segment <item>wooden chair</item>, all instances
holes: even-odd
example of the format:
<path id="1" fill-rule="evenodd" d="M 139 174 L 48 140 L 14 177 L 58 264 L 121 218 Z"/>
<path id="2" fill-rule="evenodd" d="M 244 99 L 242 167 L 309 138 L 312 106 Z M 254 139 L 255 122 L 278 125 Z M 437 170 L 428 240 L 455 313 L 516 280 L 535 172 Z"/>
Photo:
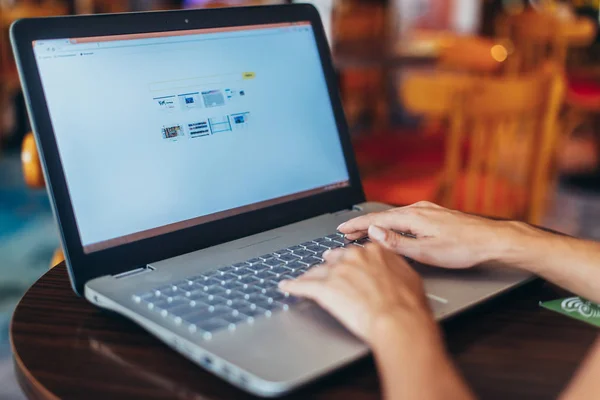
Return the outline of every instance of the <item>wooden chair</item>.
<path id="1" fill-rule="evenodd" d="M 416 74 L 406 80 L 400 88 L 400 96 L 407 109 L 417 114 L 446 118 L 449 126 L 446 141 L 445 163 L 437 173 L 424 176 L 418 172 L 393 169 L 378 176 L 365 177 L 363 181 L 367 198 L 393 204 L 407 204 L 420 200 L 431 200 L 453 208 L 494 216 L 519 219 L 540 224 L 545 208 L 546 196 L 553 180 L 553 163 L 559 140 L 559 133 L 556 123 L 564 88 L 561 76 L 553 67 L 547 66 L 543 71 L 519 78 L 501 78 L 460 76 L 441 74 Z"/>
<path id="2" fill-rule="evenodd" d="M 516 73 L 530 72 L 537 69 L 546 62 L 551 61 L 559 66 L 566 67 L 568 50 L 584 47 L 591 44 L 596 35 L 596 24 L 591 19 L 584 17 L 577 17 L 567 18 L 556 15 L 552 9 L 544 10 L 534 10 L 530 9 L 521 13 L 509 16 L 504 19 L 502 30 L 504 35 L 511 41 L 513 48 L 513 55 L 508 62 L 511 72 Z"/>
<path id="3" fill-rule="evenodd" d="M 507 69 L 510 73 L 517 74 L 534 70 L 544 63 L 551 61 L 561 67 L 566 79 L 566 91 L 565 108 L 561 121 L 564 130 L 569 135 L 595 113 L 600 113 L 600 89 L 599 76 L 591 78 L 586 75 L 578 65 L 574 68 L 581 71 L 574 73 L 568 63 L 569 59 L 568 55 L 591 44 L 596 36 L 597 27 L 595 22 L 588 18 L 574 16 L 567 18 L 557 16 L 551 4 L 540 10 L 528 10 L 520 14 L 511 16 L 507 20 L 505 28 L 514 46 L 514 53 L 507 63 Z"/>
<path id="4" fill-rule="evenodd" d="M 41 189 L 45 188 L 45 181 L 37 148 L 33 134 L 30 131 L 25 137 L 22 144 L 21 158 L 24 178 L 27 185 L 34 189 Z M 64 255 L 62 249 L 57 249 L 54 254 L 49 266 L 52 267 L 64 260 Z"/>
<path id="5" fill-rule="evenodd" d="M 439 70 L 482 75 L 489 75 L 499 73 L 504 67 L 509 55 L 505 44 L 498 40 L 476 36 L 458 36 L 448 34 L 439 42 L 437 69 Z"/>

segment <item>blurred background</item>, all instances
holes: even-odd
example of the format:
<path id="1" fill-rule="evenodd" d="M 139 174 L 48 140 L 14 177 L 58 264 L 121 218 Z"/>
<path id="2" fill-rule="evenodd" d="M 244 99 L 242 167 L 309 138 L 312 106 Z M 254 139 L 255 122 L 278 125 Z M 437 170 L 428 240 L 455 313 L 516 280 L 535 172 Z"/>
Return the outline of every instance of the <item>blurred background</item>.
<path id="1" fill-rule="evenodd" d="M 584 237 L 600 239 L 600 102 L 599 1 L 593 0 L 312 0 L 321 14 L 331 47 L 343 102 L 368 199 L 399 205 L 428 200 L 469 212 L 530 222 Z M 23 399 L 13 377 L 8 338 L 9 317 L 20 297 L 34 281 L 61 258 L 57 229 L 52 217 L 8 39 L 10 23 L 21 17 L 289 3 L 294 1 L 131 0 L 127 1 L 93 0 L 0 0 L 0 399 Z"/>

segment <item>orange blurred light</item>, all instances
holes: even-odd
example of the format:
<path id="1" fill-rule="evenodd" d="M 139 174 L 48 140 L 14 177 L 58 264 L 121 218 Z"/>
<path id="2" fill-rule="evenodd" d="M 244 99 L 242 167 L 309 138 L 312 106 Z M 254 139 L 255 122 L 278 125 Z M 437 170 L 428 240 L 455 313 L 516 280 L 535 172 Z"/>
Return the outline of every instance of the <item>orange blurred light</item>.
<path id="1" fill-rule="evenodd" d="M 502 45 L 494 45 L 490 50 L 492 58 L 496 61 L 498 62 L 502 62 L 506 60 L 508 56 L 508 52 L 506 48 Z"/>

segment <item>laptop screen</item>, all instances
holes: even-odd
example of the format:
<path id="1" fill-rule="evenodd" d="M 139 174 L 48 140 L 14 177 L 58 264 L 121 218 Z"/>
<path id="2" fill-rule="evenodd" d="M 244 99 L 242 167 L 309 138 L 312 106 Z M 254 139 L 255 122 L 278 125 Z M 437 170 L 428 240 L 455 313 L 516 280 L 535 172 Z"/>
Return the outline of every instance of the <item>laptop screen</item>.
<path id="1" fill-rule="evenodd" d="M 225 28 L 37 41 L 32 43 L 84 252 L 89 253 L 350 185 L 349 176 L 312 27 L 309 23 L 289 23 Z"/>

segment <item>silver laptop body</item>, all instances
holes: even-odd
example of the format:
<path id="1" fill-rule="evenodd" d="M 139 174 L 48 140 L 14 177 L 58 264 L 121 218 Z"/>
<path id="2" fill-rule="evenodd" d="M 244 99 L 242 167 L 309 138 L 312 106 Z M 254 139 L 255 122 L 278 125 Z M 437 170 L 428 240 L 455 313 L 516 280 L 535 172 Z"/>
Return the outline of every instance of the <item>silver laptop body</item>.
<path id="1" fill-rule="evenodd" d="M 331 234 L 340 223 L 369 212 L 383 211 L 391 207 L 378 203 L 358 204 L 355 209 L 322 216 L 149 265 L 153 267 L 125 277 L 106 276 L 88 282 L 85 287 L 85 297 L 94 304 L 117 312 L 136 322 L 182 355 L 238 387 L 261 396 L 272 397 L 283 394 L 312 381 L 368 354 L 369 348 L 349 332 L 318 306 L 311 302 L 301 302 L 285 310 L 238 325 L 233 329 L 222 329 L 208 339 L 189 331 L 186 324 L 175 325 L 172 320 L 133 301 L 132 294 L 142 292 L 225 266 L 251 259 Z M 425 266 L 416 266 L 423 277 L 434 316 L 439 320 L 445 319 L 519 285 L 531 278 L 527 273 L 490 265 L 463 271 L 448 271 Z"/>

